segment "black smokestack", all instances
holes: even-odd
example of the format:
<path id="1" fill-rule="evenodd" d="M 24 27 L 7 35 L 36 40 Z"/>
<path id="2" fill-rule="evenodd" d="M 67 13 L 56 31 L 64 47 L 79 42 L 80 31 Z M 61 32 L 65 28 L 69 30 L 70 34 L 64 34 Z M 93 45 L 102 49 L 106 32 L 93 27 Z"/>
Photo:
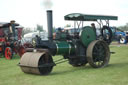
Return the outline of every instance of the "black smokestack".
<path id="1" fill-rule="evenodd" d="M 47 19 L 48 31 L 48 38 L 51 42 L 53 39 L 53 29 L 52 16 L 52 10 L 47 10 Z"/>

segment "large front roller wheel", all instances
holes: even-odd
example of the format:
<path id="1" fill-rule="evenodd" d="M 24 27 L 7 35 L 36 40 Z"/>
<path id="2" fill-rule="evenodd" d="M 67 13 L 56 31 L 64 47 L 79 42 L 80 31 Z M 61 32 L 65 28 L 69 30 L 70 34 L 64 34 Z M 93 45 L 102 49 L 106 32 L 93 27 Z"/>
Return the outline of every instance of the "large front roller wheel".
<path id="1" fill-rule="evenodd" d="M 21 58 L 19 65 L 21 68 L 21 69 L 24 73 L 37 74 L 41 75 L 45 75 L 49 74 L 52 70 L 54 65 L 51 55 L 47 54 L 49 53 L 44 52 L 40 53 L 38 52 L 28 52 L 24 53 L 24 54 Z"/>
<path id="2" fill-rule="evenodd" d="M 104 41 L 102 40 L 94 40 L 96 41 L 92 41 L 89 45 L 87 49 L 87 55 L 86 53 L 87 59 L 89 63 L 92 67 L 97 68 L 103 67 L 107 65 L 108 65 L 108 64 L 110 57 L 110 52 L 108 44 Z"/>
<path id="3" fill-rule="evenodd" d="M 4 54 L 5 52 L 5 58 L 8 59 L 12 59 L 13 53 L 12 54 L 12 49 L 10 47 L 6 47 L 5 50 Z"/>

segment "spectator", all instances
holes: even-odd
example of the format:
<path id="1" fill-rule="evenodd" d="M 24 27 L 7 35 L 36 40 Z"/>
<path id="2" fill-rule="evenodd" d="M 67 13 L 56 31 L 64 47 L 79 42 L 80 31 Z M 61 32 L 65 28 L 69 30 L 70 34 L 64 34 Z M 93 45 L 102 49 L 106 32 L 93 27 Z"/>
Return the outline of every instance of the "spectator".
<path id="1" fill-rule="evenodd" d="M 16 31 L 15 26 L 15 21 L 13 19 L 11 22 L 10 20 L 10 25 L 9 29 L 11 36 L 12 34 L 14 38 L 15 36 L 15 29 Z"/>
<path id="2" fill-rule="evenodd" d="M 120 33 L 117 37 L 118 42 L 120 45 L 120 40 L 122 37 L 122 35 Z"/>
<path id="3" fill-rule="evenodd" d="M 40 44 L 41 39 L 38 35 L 34 36 L 36 37 L 36 40 L 37 44 Z"/>
<path id="4" fill-rule="evenodd" d="M 18 28 L 15 28 L 15 35 L 14 39 L 17 40 L 18 40 Z"/>
<path id="5" fill-rule="evenodd" d="M 91 26 L 93 29 L 96 35 L 96 28 L 94 23 L 92 23 Z"/>
<path id="6" fill-rule="evenodd" d="M 126 45 L 128 42 L 128 31 L 126 34 Z"/>
<path id="7" fill-rule="evenodd" d="M 55 39 L 60 39 L 61 38 L 62 30 L 61 28 L 58 28 L 58 32 L 57 30 Z"/>

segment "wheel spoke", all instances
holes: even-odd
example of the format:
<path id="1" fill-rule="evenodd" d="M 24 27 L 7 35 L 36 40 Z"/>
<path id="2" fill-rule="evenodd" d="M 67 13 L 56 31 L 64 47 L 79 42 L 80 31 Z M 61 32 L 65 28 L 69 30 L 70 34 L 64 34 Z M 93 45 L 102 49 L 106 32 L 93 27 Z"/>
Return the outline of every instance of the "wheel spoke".
<path id="1" fill-rule="evenodd" d="M 7 59 L 11 59 L 12 55 L 12 52 L 10 47 L 6 47 L 5 50 L 5 58 Z"/>
<path id="2" fill-rule="evenodd" d="M 11 52 L 6 53 L 9 55 L 11 55 Z"/>
<path id="3" fill-rule="evenodd" d="M 98 56 L 97 52 L 93 52 L 93 56 Z"/>
<path id="4" fill-rule="evenodd" d="M 98 51 L 98 47 L 96 46 L 93 48 Z"/>
<path id="5" fill-rule="evenodd" d="M 8 56 L 11 56 L 11 53 L 9 53 Z"/>
<path id="6" fill-rule="evenodd" d="M 92 62 L 96 62 L 97 60 L 97 58 L 92 59 L 95 61 Z"/>
<path id="7" fill-rule="evenodd" d="M 98 66 L 102 66 L 100 65 L 102 64 L 100 60 L 98 63 Z"/>

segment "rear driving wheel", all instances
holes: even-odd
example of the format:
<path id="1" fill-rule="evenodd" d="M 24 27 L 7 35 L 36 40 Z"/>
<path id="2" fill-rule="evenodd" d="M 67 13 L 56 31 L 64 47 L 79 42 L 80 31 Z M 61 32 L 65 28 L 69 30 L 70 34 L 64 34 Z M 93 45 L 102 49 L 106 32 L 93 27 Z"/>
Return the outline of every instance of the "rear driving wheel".
<path id="1" fill-rule="evenodd" d="M 5 58 L 8 59 L 12 59 L 12 54 L 13 56 L 12 49 L 10 47 L 6 47 L 5 50 Z"/>
<path id="2" fill-rule="evenodd" d="M 108 64 L 110 57 L 110 52 L 108 44 L 104 41 L 102 40 L 96 40 L 92 42 L 91 42 L 88 47 L 87 50 L 87 59 L 89 63 L 92 67 L 97 68 L 103 67 L 107 65 L 108 65 Z"/>

